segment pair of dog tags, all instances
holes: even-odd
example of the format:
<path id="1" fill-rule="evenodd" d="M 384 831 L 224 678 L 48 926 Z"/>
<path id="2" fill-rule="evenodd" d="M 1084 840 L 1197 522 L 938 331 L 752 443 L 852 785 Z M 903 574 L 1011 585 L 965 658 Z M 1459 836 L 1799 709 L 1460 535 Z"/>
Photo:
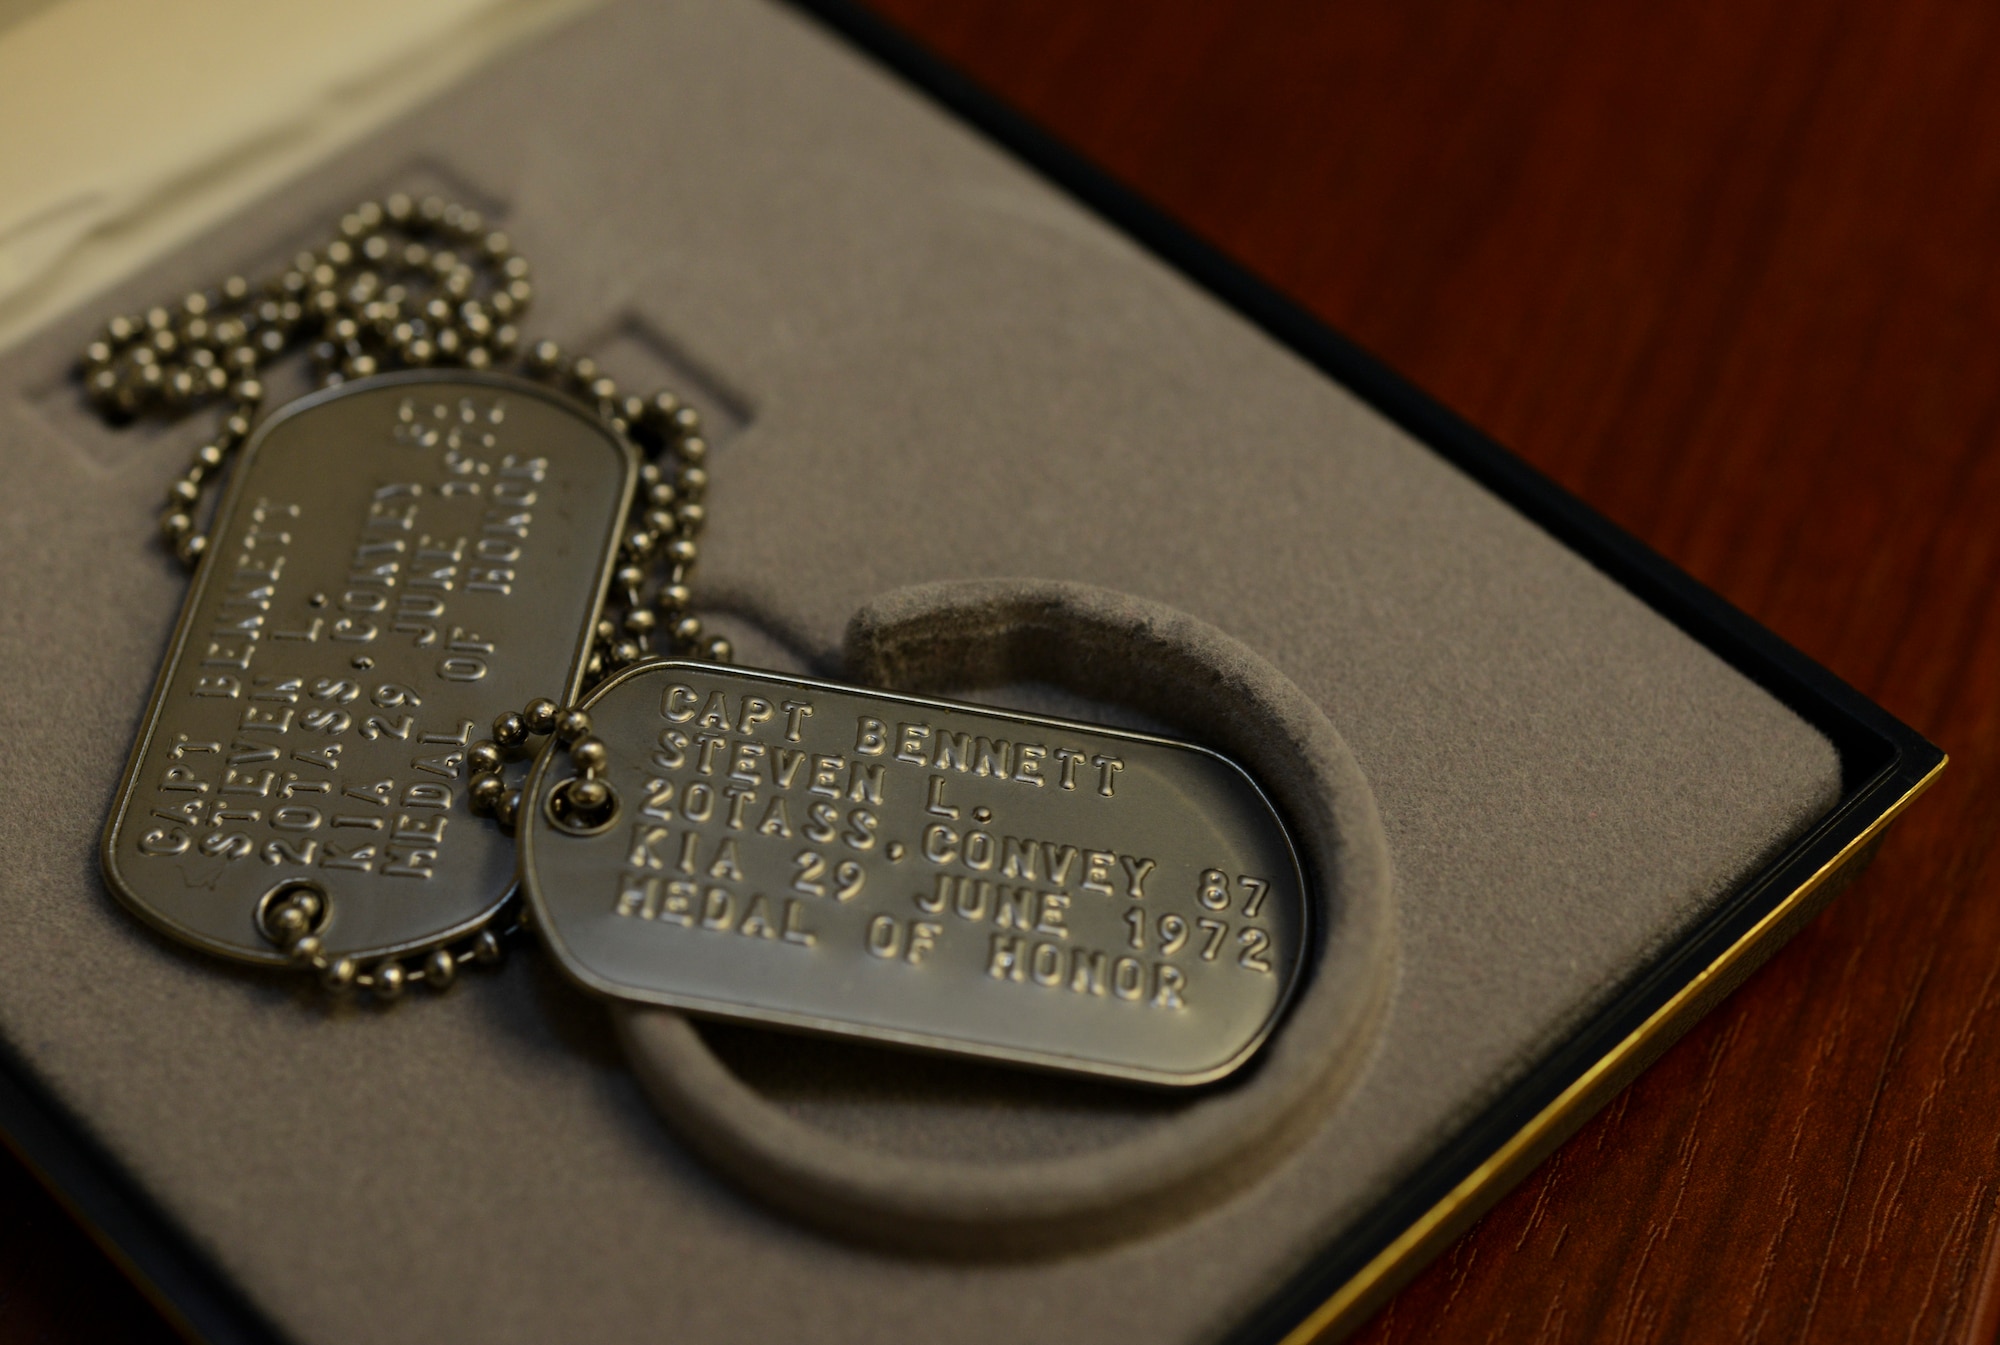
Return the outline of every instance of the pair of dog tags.
<path id="1" fill-rule="evenodd" d="M 528 770 L 513 837 L 470 807 L 465 754 L 493 714 L 554 691 L 576 703 L 639 469 L 634 450 L 611 426 L 556 392 L 497 375 L 417 372 L 358 380 L 303 399 L 268 418 L 246 445 L 216 519 L 103 838 L 103 871 L 119 900 L 171 936 L 216 954 L 275 965 L 290 957 L 272 911 L 306 909 L 321 960 L 386 967 L 413 959 L 448 980 L 452 949 L 478 937 L 518 888 L 544 944 L 570 979 L 602 996 L 708 1015 L 1149 1084 L 1208 1084 L 1241 1066 L 1268 1035 L 1301 976 L 1307 940 L 1306 887 L 1286 829 L 1253 779 L 1217 753 L 1154 736 L 711 664 L 647 660 L 608 677 L 580 701 L 606 751 L 610 805 L 582 819 L 561 803 L 576 774 L 551 742 Z"/>

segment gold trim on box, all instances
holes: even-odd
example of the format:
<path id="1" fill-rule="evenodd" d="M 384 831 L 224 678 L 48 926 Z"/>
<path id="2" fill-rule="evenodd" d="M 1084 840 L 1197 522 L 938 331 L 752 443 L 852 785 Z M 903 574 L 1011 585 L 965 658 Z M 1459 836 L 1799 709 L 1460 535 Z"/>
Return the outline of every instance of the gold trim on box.
<path id="1" fill-rule="evenodd" d="M 1731 988 L 1728 973 L 1761 946 L 1823 886 L 1879 838 L 1888 825 L 1937 779 L 1950 759 L 1945 757 L 1829 860 L 1578 1078 L 1285 1336 L 1281 1345 L 1305 1345 L 1337 1339 L 1362 1324 L 1402 1283 L 1399 1273 L 1414 1274 L 1632 1079 L 1647 1062 L 1650 1048 L 1662 1050 L 1709 1008 L 1702 1002 L 1705 994 L 1719 998 Z"/>
<path id="2" fill-rule="evenodd" d="M 161 1317 L 169 1328 L 193 1345 L 202 1345 L 204 1338 L 184 1312 L 127 1253 L 124 1247 L 102 1228 L 52 1175 L 42 1166 L 6 1131 L 0 1129 L 0 1148 L 17 1161 L 138 1293 Z"/>

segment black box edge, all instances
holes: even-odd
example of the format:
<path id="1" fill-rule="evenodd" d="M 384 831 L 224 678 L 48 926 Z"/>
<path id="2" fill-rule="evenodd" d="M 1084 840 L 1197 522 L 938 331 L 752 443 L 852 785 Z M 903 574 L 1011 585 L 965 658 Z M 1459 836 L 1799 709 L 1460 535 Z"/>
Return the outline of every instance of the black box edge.
<path id="1" fill-rule="evenodd" d="M 1840 885 L 1840 869 L 1865 862 L 1889 824 L 1933 782 L 1948 760 L 1941 749 L 1294 301 L 857 0 L 784 0 L 850 43 L 1375 409 L 1779 700 L 1831 740 L 1841 763 L 1842 795 L 1829 812 L 1630 980 L 1583 1026 L 1504 1092 L 1412 1179 L 1324 1249 L 1224 1339 L 1234 1344 L 1335 1338 L 1360 1325 L 1373 1310 L 1341 1311 L 1341 1305 L 1362 1303 L 1359 1279 L 1409 1278 L 1442 1247 L 1416 1248 L 1406 1261 L 1381 1264 L 1403 1235 L 1463 1199 L 1469 1183 L 1488 1206 L 1534 1167 L 1532 1162 L 1494 1186 L 1477 1182 L 1490 1159 L 1548 1129 L 1574 1130 L 1624 1084 L 1586 1104 L 1565 1104 L 1576 1085 L 1631 1052 L 1648 1061 L 1732 989 L 1732 981 L 1691 1016 L 1675 1018 L 1675 1002 L 1736 963 L 1762 964 L 1814 910 L 1814 891 Z"/>
<path id="2" fill-rule="evenodd" d="M 1711 1006 L 1681 1022 L 1664 1019 L 1679 998 L 1739 958 L 1766 958 L 1796 929 L 1784 917 L 1868 848 L 1944 767 L 1947 757 L 1935 745 L 1421 390 L 1381 361 L 883 19 L 851 0 L 786 0 L 956 116 L 1447 460 L 1826 734 L 1842 761 L 1842 796 L 1830 812 L 1632 980 L 1610 1003 L 1474 1120 L 1414 1178 L 1312 1258 L 1308 1265 L 1223 1338 L 1231 1342 L 1325 1339 L 1358 1327 L 1372 1311 L 1371 1290 L 1412 1276 L 1441 1246 L 1390 1257 L 1405 1234 L 1473 1199 L 1489 1206 L 1535 1164 L 1481 1185 L 1492 1159 L 1552 1128 L 1568 1134 L 1623 1086 L 1567 1107 L 1576 1085 L 1607 1069 L 1616 1074 L 1621 1048 L 1645 1055 L 1632 1074 Z M 182 1335 L 222 1345 L 265 1345 L 285 1339 L 35 1080 L 32 1072 L 0 1043 L 0 1136 Z"/>

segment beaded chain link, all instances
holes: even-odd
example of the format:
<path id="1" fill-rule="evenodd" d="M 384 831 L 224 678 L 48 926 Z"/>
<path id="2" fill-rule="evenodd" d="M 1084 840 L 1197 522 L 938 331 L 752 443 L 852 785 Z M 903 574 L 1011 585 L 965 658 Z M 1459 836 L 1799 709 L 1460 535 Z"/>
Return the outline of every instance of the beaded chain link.
<path id="1" fill-rule="evenodd" d="M 185 564 L 194 565 L 207 546 L 194 520 L 204 490 L 248 433 L 267 392 L 259 372 L 288 351 L 308 342 L 319 381 L 329 385 L 388 369 L 441 365 L 485 369 L 509 359 L 521 341 L 514 321 L 533 299 L 530 269 L 503 232 L 489 231 L 480 213 L 431 197 L 420 202 L 400 194 L 360 206 L 341 218 L 337 236 L 319 250 L 298 253 L 288 269 L 258 285 L 233 275 L 212 289 L 189 293 L 177 304 L 112 318 L 82 353 L 79 370 L 86 393 L 106 419 L 121 423 L 149 415 L 176 417 L 215 399 L 230 403 L 217 431 L 171 488 L 159 523 L 163 537 Z"/>
<path id="2" fill-rule="evenodd" d="M 630 396 L 588 355 L 569 356 L 554 340 L 523 347 L 517 324 L 534 299 L 530 264 L 476 211 L 442 199 L 396 194 L 357 206 L 340 219 L 335 237 L 260 284 L 236 275 L 173 304 L 112 318 L 81 354 L 77 373 L 94 408 L 114 425 L 149 416 L 176 418 L 218 401 L 224 405 L 218 428 L 169 488 L 158 526 L 164 543 L 191 570 L 209 547 L 197 520 L 221 469 L 246 440 L 267 393 L 261 372 L 285 354 L 306 346 L 317 383 L 325 388 L 386 371 L 429 367 L 503 371 L 518 359 L 517 372 L 580 400 L 642 454 L 641 487 L 621 536 L 614 588 L 595 626 L 585 668 L 585 690 L 610 672 L 662 652 L 728 663 L 734 653 L 727 638 L 705 635 L 688 587 L 706 517 L 707 453 L 699 413 L 668 390 Z M 361 987 L 393 1000 L 412 982 L 447 987 L 463 962 L 497 962 L 501 939 L 487 927 L 453 944 L 360 967 L 350 958 L 330 958 L 314 930 L 323 914 L 316 894 L 303 888 L 258 913 L 266 935 L 335 992 Z M 584 773 L 583 796 L 601 772 L 604 743 L 589 737 L 589 717 L 543 698 L 495 719 L 492 738 L 473 744 L 466 757 L 471 805 L 513 834 L 521 797 L 500 775 L 506 760 L 525 756 L 529 738 L 554 733 Z"/>
<path id="3" fill-rule="evenodd" d="M 613 805 L 613 795 L 602 777 L 610 755 L 606 743 L 593 736 L 589 714 L 578 708 L 563 709 L 551 700 L 540 698 L 530 701 L 521 712 L 506 712 L 495 719 L 492 739 L 476 742 L 468 749 L 467 763 L 473 807 L 487 810 L 510 832 L 519 825 L 520 792 L 506 788 L 501 772 L 509 749 L 523 750 L 531 736 L 553 735 L 556 742 L 566 748 L 579 775 L 559 786 L 551 804 L 558 820 L 567 829 L 589 831 Z"/>

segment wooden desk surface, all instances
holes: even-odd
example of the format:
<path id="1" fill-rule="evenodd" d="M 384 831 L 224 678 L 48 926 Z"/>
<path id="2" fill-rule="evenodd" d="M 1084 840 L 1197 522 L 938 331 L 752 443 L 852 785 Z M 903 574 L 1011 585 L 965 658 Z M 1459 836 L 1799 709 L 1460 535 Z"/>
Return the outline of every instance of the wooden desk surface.
<path id="1" fill-rule="evenodd" d="M 1946 0 L 1716 0 L 1616 6 L 1577 0 L 874 0 L 878 8 L 1953 753 L 1953 767 L 1893 833 L 1867 876 L 1392 1303 L 1362 1335 L 1368 1341 L 1992 1340 L 2000 1316 L 1993 1276 L 2000 1148 L 2000 583 L 2000 80 L 2000 8 Z M 0 1165 L 0 1340 L 166 1339 L 163 1327 L 14 1168 Z"/>

